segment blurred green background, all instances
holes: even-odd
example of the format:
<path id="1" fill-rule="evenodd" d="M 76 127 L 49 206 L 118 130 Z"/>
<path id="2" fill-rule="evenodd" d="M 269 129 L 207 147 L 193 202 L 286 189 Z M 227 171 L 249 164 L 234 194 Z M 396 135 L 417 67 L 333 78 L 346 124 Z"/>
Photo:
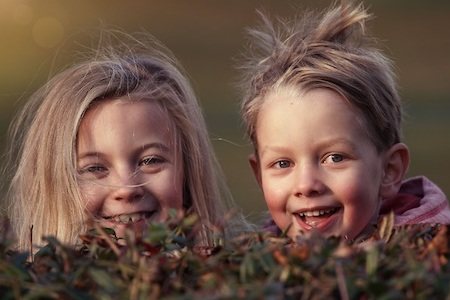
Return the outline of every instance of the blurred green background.
<path id="1" fill-rule="evenodd" d="M 250 218 L 267 209 L 246 160 L 252 148 L 245 137 L 238 113 L 239 95 L 234 85 L 237 75 L 235 58 L 243 51 L 246 42 L 244 38 L 245 28 L 257 24 L 255 10 L 263 7 L 274 15 L 292 17 L 297 9 L 327 7 L 332 1 L 317 0 L 301 1 L 224 0 L 170 1 L 135 0 L 122 1 L 114 0 L 0 0 L 0 150 L 3 150 L 7 127 L 14 112 L 24 100 L 50 77 L 72 62 L 86 43 L 84 38 L 91 29 L 103 24 L 117 26 L 129 32 L 145 29 L 170 48 L 180 60 L 187 71 L 203 107 L 215 149 L 223 166 L 229 185 L 238 204 Z M 401 94 L 406 104 L 407 117 L 404 129 L 405 142 L 410 146 L 412 161 L 408 176 L 424 174 L 440 185 L 446 194 L 450 194 L 450 183 L 446 173 L 450 168 L 450 57 L 450 1 L 444 0 L 423 1 L 415 0 L 373 0 L 364 2 L 376 17 L 368 26 L 383 43 L 383 48 L 397 66 Z"/>

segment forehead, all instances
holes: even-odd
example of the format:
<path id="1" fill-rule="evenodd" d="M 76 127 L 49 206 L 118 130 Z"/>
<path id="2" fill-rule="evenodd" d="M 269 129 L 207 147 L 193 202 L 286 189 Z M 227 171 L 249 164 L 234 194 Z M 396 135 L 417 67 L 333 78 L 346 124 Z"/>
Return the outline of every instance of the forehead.
<path id="1" fill-rule="evenodd" d="M 163 120 L 168 123 L 173 123 L 173 121 L 167 110 L 158 101 L 141 98 L 134 98 L 122 97 L 115 99 L 107 99 L 96 102 L 87 109 L 80 122 L 82 122 L 96 118 L 107 120 L 110 118 L 126 119 L 131 121 L 137 117 L 141 117 L 150 120 L 154 119 Z"/>
<path id="2" fill-rule="evenodd" d="M 172 137 L 174 136 L 176 132 L 173 120 L 168 112 L 156 101 L 140 99 L 117 98 L 119 99 L 102 100 L 87 110 L 82 118 L 78 132 L 78 138 L 82 135 L 101 135 L 104 131 L 127 135 L 135 135 L 137 139 L 139 135 L 149 135 L 155 132 Z"/>
<path id="3" fill-rule="evenodd" d="M 275 110 L 278 106 L 287 105 L 293 107 L 297 105 L 303 106 L 307 109 L 313 109 L 318 110 L 324 107 L 335 110 L 361 120 L 363 119 L 361 112 L 349 101 L 345 97 L 335 90 L 328 88 L 315 88 L 306 90 L 288 86 L 281 86 L 267 93 L 264 98 L 260 110 L 260 114 L 263 115 L 269 110 Z"/>
<path id="4" fill-rule="evenodd" d="M 262 102 L 261 110 L 264 110 L 266 105 L 272 102 L 283 101 L 291 101 L 293 105 L 296 102 L 305 102 L 310 101 L 314 103 L 318 99 L 327 101 L 324 105 L 332 106 L 342 106 L 343 109 L 347 111 L 347 114 L 352 115 L 363 127 L 368 127 L 365 115 L 358 109 L 356 105 L 349 100 L 341 93 L 339 91 L 332 88 L 324 87 L 318 87 L 306 89 L 295 87 L 297 86 L 285 85 L 280 85 L 266 94 Z M 323 104 L 318 104 L 319 106 Z"/>
<path id="5" fill-rule="evenodd" d="M 275 90 L 267 94 L 259 112 L 256 124 L 256 137 L 258 142 L 261 140 L 263 131 L 275 134 L 287 130 L 292 131 L 296 134 L 303 134 L 304 131 L 313 132 L 312 136 L 319 138 L 319 134 L 323 134 L 338 130 L 356 133 L 358 130 L 358 136 L 364 136 L 369 139 L 369 136 L 366 125 L 359 111 L 355 108 L 343 97 L 338 93 L 330 89 L 320 88 L 304 91 L 293 88 L 282 87 Z"/>

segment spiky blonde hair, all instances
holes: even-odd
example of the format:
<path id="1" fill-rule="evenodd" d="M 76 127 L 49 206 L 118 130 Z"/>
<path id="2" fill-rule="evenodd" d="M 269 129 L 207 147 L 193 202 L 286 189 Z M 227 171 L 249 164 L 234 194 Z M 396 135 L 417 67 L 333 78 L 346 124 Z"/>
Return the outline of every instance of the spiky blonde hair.
<path id="1" fill-rule="evenodd" d="M 316 88 L 329 88 L 341 94 L 359 113 L 359 118 L 378 151 L 383 151 L 401 140 L 402 109 L 391 62 L 376 46 L 375 39 L 365 31 L 365 23 L 372 17 L 361 5 L 356 6 L 344 1 L 339 4 L 334 4 L 328 9 L 320 13 L 308 12 L 293 21 L 280 20 L 277 28 L 265 13 L 261 12 L 262 26 L 249 30 L 251 41 L 251 47 L 241 68 L 242 72 L 241 88 L 243 93 L 241 104 L 241 112 L 249 136 L 257 147 L 257 122 L 258 114 L 267 94 L 281 87 L 291 88 L 306 91 Z"/>

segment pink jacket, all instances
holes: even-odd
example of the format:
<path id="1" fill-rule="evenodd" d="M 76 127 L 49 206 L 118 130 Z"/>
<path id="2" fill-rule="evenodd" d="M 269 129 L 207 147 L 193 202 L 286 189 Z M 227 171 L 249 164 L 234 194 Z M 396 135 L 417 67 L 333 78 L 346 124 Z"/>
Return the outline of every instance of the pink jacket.
<path id="1" fill-rule="evenodd" d="M 424 223 L 431 223 L 450 224 L 450 212 L 449 203 L 445 195 L 439 187 L 425 177 L 420 176 L 408 179 L 404 181 L 397 195 L 388 199 L 384 199 L 381 205 L 380 216 L 387 214 L 391 211 L 394 211 L 395 217 L 395 225 L 402 225 Z"/>
<path id="2" fill-rule="evenodd" d="M 429 223 L 450 224 L 450 212 L 449 203 L 445 195 L 439 187 L 425 177 L 421 176 L 408 179 L 403 182 L 397 195 L 391 198 L 383 200 L 380 209 L 380 217 L 394 211 L 395 217 L 395 225 L 399 226 L 401 225 L 425 223 Z M 277 235 L 281 234 L 281 230 L 277 226 L 271 218 L 268 222 L 263 225 L 263 230 L 272 234 Z"/>

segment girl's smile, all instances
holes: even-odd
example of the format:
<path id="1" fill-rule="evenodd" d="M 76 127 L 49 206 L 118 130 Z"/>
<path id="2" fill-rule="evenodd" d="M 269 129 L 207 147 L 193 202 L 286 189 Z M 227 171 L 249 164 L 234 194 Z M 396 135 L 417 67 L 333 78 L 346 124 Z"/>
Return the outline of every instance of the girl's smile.
<path id="1" fill-rule="evenodd" d="M 122 214 L 108 217 L 104 216 L 103 219 L 109 220 L 109 222 L 113 222 L 119 224 L 126 224 L 135 223 L 140 221 L 144 221 L 149 219 L 155 214 L 155 210 L 151 212 L 139 212 L 127 214 Z"/>

